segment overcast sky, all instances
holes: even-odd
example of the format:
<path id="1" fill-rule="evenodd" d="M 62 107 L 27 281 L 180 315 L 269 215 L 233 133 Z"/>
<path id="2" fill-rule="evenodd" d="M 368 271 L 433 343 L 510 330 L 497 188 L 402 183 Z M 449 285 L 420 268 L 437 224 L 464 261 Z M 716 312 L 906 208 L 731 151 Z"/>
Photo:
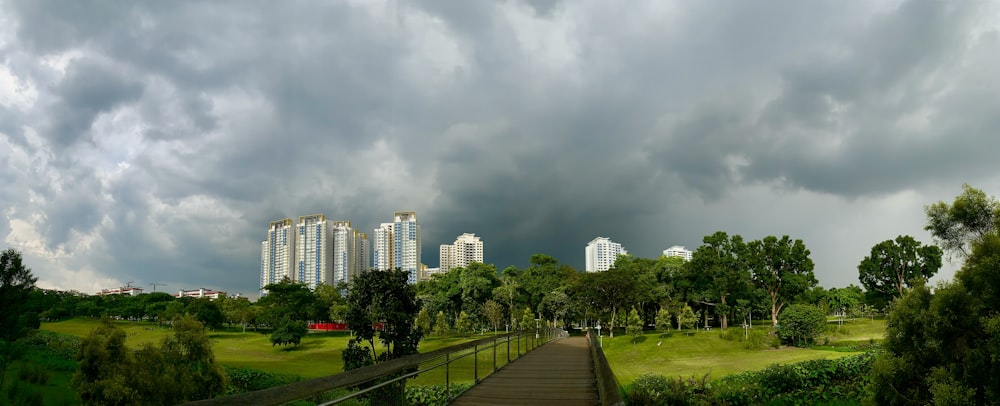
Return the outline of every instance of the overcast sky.
<path id="1" fill-rule="evenodd" d="M 803 240 L 812 253 L 817 278 L 825 288 L 858 284 L 856 264 L 879 242 L 906 233 L 926 243 L 924 205 L 955 199 L 964 181 L 993 195 L 1000 194 L 1000 6 L 989 1 L 517 1 L 85 2 L 0 0 L 0 246 L 21 250 L 42 287 L 91 291 L 127 284 L 172 291 L 202 287 L 254 295 L 259 286 L 259 248 L 270 220 L 316 213 L 346 220 L 367 233 L 398 211 L 416 211 L 422 228 L 423 263 L 438 266 L 438 246 L 467 231 L 483 238 L 487 263 L 526 266 L 531 253 L 547 253 L 582 270 L 585 243 L 598 236 L 610 237 L 636 256 L 655 257 L 672 244 L 697 248 L 703 236 L 722 230 L 752 239 L 785 234 Z M 935 279 L 950 278 L 958 264 L 951 264 Z"/>

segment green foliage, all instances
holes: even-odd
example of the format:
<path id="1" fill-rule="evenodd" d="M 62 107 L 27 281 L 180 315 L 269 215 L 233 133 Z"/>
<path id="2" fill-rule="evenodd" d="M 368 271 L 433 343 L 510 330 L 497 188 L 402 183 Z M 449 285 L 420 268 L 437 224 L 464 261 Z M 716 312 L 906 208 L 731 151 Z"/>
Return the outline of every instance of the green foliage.
<path id="1" fill-rule="evenodd" d="M 813 273 L 814 264 L 809 257 L 810 253 L 801 240 L 793 240 L 787 235 L 779 239 L 773 236 L 768 236 L 761 240 L 753 241 L 747 244 L 747 262 L 751 271 L 754 284 L 769 297 L 772 326 L 776 326 L 778 322 L 778 315 L 783 307 L 793 299 L 816 285 L 817 281 Z"/>
<path id="2" fill-rule="evenodd" d="M 629 313 L 628 318 L 626 325 L 626 333 L 632 338 L 632 342 L 634 346 L 636 340 L 642 333 L 642 321 L 639 315 L 637 310 L 633 307 Z"/>
<path id="3" fill-rule="evenodd" d="M 868 353 L 832 360 L 813 360 L 784 365 L 773 365 L 759 371 L 751 371 L 727 376 L 710 382 L 707 374 L 700 378 L 693 376 L 689 378 L 670 378 L 658 375 L 642 374 L 626 388 L 626 399 L 629 404 L 653 405 L 691 405 L 714 404 L 741 405 L 772 404 L 810 404 L 825 403 L 839 400 L 856 401 L 864 396 L 863 385 L 868 379 L 876 353 Z"/>
<path id="4" fill-rule="evenodd" d="M 797 304 L 789 306 L 783 310 L 780 316 L 780 327 L 778 333 L 782 340 L 797 346 L 807 346 L 813 344 L 815 340 L 826 328 L 826 317 L 823 312 L 814 306 Z"/>
<path id="5" fill-rule="evenodd" d="M 912 287 L 914 282 L 928 279 L 934 275 L 942 265 L 942 254 L 941 249 L 933 245 L 923 245 L 912 237 L 900 235 L 894 240 L 887 240 L 879 243 L 872 247 L 870 255 L 865 257 L 858 266 L 860 281 L 865 288 L 886 302 L 903 295 L 905 288 Z"/>
<path id="6" fill-rule="evenodd" d="M 472 333 L 472 327 L 470 318 L 466 312 L 462 311 L 456 319 L 455 324 L 455 333 L 462 335 L 467 335 Z"/>
<path id="7" fill-rule="evenodd" d="M 306 322 L 293 320 L 284 317 L 273 330 L 269 338 L 272 346 L 279 345 L 283 346 L 291 344 L 297 347 L 303 338 L 308 332 L 308 327 Z"/>
<path id="8" fill-rule="evenodd" d="M 440 336 L 445 336 L 451 333 L 451 328 L 445 315 L 443 311 L 439 311 L 436 318 L 433 331 L 435 335 Z"/>
<path id="9" fill-rule="evenodd" d="M 449 404 L 449 398 L 454 398 L 472 386 L 472 384 L 462 383 L 452 383 L 449 388 L 445 385 L 426 385 L 406 386 L 406 395 L 407 404 L 414 406 L 444 406 Z"/>
<path id="10" fill-rule="evenodd" d="M 730 310 L 726 304 L 727 300 L 732 301 L 734 295 L 741 299 L 751 290 L 750 281 L 750 274 L 747 262 L 747 246 L 740 235 L 729 236 L 726 232 L 718 231 L 712 235 L 703 237 L 703 245 L 696 249 L 692 256 L 692 260 L 686 264 L 686 272 L 691 284 L 691 293 L 692 297 L 702 302 L 717 306 L 716 311 L 721 317 L 721 328 L 728 328 L 728 314 Z"/>
<path id="11" fill-rule="evenodd" d="M 226 319 L 217 303 L 208 298 L 195 298 L 186 308 L 186 312 L 191 315 L 205 326 L 211 329 L 217 329 L 224 323 Z"/>
<path id="12" fill-rule="evenodd" d="M 39 406 L 43 405 L 43 397 L 41 392 L 37 389 L 28 384 L 17 381 L 14 381 L 6 392 L 6 396 L 0 397 L 0 401 L 6 401 L 1 403 L 8 403 L 12 405 L 27 406 Z"/>
<path id="13" fill-rule="evenodd" d="M 422 331 L 414 325 L 420 307 L 416 300 L 415 287 L 407 283 L 408 273 L 399 269 L 387 271 L 372 271 L 363 273 L 355 277 L 348 293 L 346 321 L 348 326 L 355 334 L 342 354 L 345 370 L 390 360 L 417 353 L 419 343 L 423 335 Z M 405 401 L 404 392 L 405 380 L 374 390 L 370 396 L 386 404 L 399 404 Z M 381 323 L 382 328 L 376 331 L 376 323 Z M 381 353 L 376 349 L 385 349 Z M 380 345 L 376 346 L 376 339 Z"/>
<path id="14" fill-rule="evenodd" d="M 20 252 L 13 249 L 8 249 L 0 253 L 0 389 L 3 388 L 7 369 L 14 355 L 11 351 L 13 342 L 27 335 L 30 330 L 38 328 L 38 314 L 28 308 L 31 293 L 37 280 L 31 273 L 30 269 L 24 266 Z"/>
<path id="15" fill-rule="evenodd" d="M 423 334 L 427 334 L 431 333 L 432 325 L 430 315 L 426 307 L 422 307 L 418 313 L 415 322 L 415 326 L 420 329 Z"/>
<path id="16" fill-rule="evenodd" d="M 520 321 L 520 329 L 523 331 L 529 331 L 535 329 L 536 323 L 534 318 L 532 314 L 528 308 L 525 308 L 522 314 L 522 317 Z"/>
<path id="17" fill-rule="evenodd" d="M 658 310 L 655 320 L 655 324 L 657 329 L 661 331 L 669 331 L 671 324 L 671 316 L 669 310 L 662 308 Z"/>
<path id="18" fill-rule="evenodd" d="M 278 374 L 251 368 L 225 368 L 224 370 L 227 377 L 228 386 L 226 390 L 227 395 L 249 392 L 292 383 L 296 382 L 300 380 L 298 376 Z"/>
<path id="19" fill-rule="evenodd" d="M 78 358 L 80 367 L 71 382 L 84 404 L 119 405 L 130 404 L 167 405 L 213 397 L 225 391 L 225 374 L 215 361 L 210 342 L 201 323 L 189 318 L 182 318 L 175 321 L 173 335 L 164 338 L 158 347 L 147 343 L 135 352 L 125 347 L 125 332 L 104 318 L 102 324 L 83 340 Z"/>
<path id="20" fill-rule="evenodd" d="M 695 323 L 697 322 L 697 316 L 694 312 L 691 307 L 685 304 L 677 315 L 678 330 L 682 330 L 686 327 L 693 328 Z"/>
<path id="21" fill-rule="evenodd" d="M 268 294 L 259 299 L 257 304 L 262 309 L 259 318 L 265 324 L 276 327 L 283 318 L 289 318 L 293 320 L 305 321 L 315 314 L 315 306 L 317 302 L 317 297 L 305 284 L 290 281 L 286 278 L 280 282 L 270 284 L 264 287 Z"/>
<path id="22" fill-rule="evenodd" d="M 483 314 L 490 323 L 493 330 L 497 331 L 500 325 L 504 320 L 504 314 L 502 305 L 492 299 L 486 301 L 483 306 Z"/>
<path id="23" fill-rule="evenodd" d="M 563 320 L 569 309 L 570 303 L 570 299 L 564 291 L 556 289 L 550 292 L 544 296 L 539 308 L 541 314 L 549 320 L 556 321 Z"/>
<path id="24" fill-rule="evenodd" d="M 1000 203 L 992 196 L 988 197 L 983 191 L 972 187 L 967 184 L 963 184 L 963 192 L 955 198 L 953 204 L 949 205 L 942 201 L 925 207 L 927 222 L 925 229 L 930 232 L 937 244 L 945 250 L 958 255 L 963 259 L 967 258 L 972 252 L 972 245 L 982 242 L 986 236 L 1000 229 Z"/>

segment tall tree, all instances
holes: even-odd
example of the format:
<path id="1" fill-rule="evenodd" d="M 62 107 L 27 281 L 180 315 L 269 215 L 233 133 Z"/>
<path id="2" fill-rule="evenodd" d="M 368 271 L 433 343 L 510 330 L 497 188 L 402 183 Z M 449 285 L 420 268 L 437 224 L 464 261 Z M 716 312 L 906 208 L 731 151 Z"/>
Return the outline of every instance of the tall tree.
<path id="1" fill-rule="evenodd" d="M 585 293 L 590 295 L 595 304 L 605 315 L 611 337 L 614 337 L 614 328 L 618 319 L 619 311 L 636 303 L 634 294 L 637 289 L 637 280 L 634 273 L 626 269 L 612 268 L 606 271 L 587 273 L 582 276 L 583 280 L 581 285 L 589 288 Z"/>
<path id="2" fill-rule="evenodd" d="M 963 260 L 969 256 L 971 244 L 981 241 L 990 233 L 1000 229 L 1000 203 L 993 197 L 988 197 L 982 190 L 974 188 L 967 184 L 963 184 L 963 192 L 955 198 L 954 202 L 950 205 L 942 201 L 924 207 L 927 218 L 925 230 L 929 231 L 934 238 L 936 243 L 951 254 L 958 254 Z"/>
<path id="3" fill-rule="evenodd" d="M 553 257 L 542 254 L 533 254 L 530 260 L 530 266 L 522 272 L 519 278 L 520 284 L 526 295 L 528 307 L 533 311 L 537 311 L 541 302 L 546 294 L 558 288 L 570 285 L 573 278 L 578 278 L 579 274 L 571 267 L 560 263 Z"/>
<path id="4" fill-rule="evenodd" d="M 416 316 L 420 309 L 416 301 L 415 287 L 407 283 L 408 273 L 397 268 L 396 270 L 366 272 L 355 277 L 347 297 L 348 310 L 346 318 L 348 328 L 354 331 L 355 337 L 350 340 L 349 345 L 357 346 L 362 343 L 368 345 L 358 354 L 365 359 L 352 359 L 349 363 L 345 353 L 345 370 L 348 365 L 362 365 L 385 361 L 416 353 L 422 334 L 414 325 Z M 380 322 L 381 329 L 375 329 Z M 379 352 L 383 347 L 385 351 Z M 381 345 L 376 345 L 377 340 Z"/>
<path id="5" fill-rule="evenodd" d="M 267 285 L 264 289 L 268 291 L 267 295 L 262 297 L 257 303 L 262 309 L 261 320 L 269 325 L 274 326 L 278 325 L 283 318 L 287 317 L 293 320 L 304 321 L 309 319 L 314 312 L 314 305 L 317 301 L 314 293 L 305 284 L 290 281 L 286 278 L 280 282 Z"/>
<path id="6" fill-rule="evenodd" d="M 894 240 L 887 240 L 879 243 L 872 247 L 871 254 L 863 259 L 858 266 L 860 281 L 866 289 L 880 296 L 887 302 L 902 296 L 906 288 L 910 287 L 919 279 L 927 280 L 938 271 L 942 264 L 942 250 L 935 245 L 923 245 L 912 237 L 901 235 Z"/>
<path id="7" fill-rule="evenodd" d="M 690 269 L 688 273 L 698 288 L 698 298 L 702 303 L 716 308 L 716 313 L 721 316 L 721 328 L 728 328 L 728 315 L 731 309 L 727 301 L 734 295 L 740 296 L 750 290 L 750 274 L 746 262 L 746 245 L 740 235 L 730 235 L 720 230 L 712 235 L 703 237 L 703 244 L 693 253 L 692 260 L 686 265 Z"/>
<path id="8" fill-rule="evenodd" d="M 483 307 L 483 313 L 492 326 L 494 333 L 498 330 L 498 326 L 504 321 L 503 306 L 494 300 L 487 300 Z"/>
<path id="9" fill-rule="evenodd" d="M 778 316 L 782 308 L 797 296 L 816 285 L 817 281 L 813 273 L 814 264 L 809 257 L 810 253 L 801 240 L 793 240 L 786 235 L 779 240 L 776 236 L 768 236 L 763 239 L 750 242 L 747 247 L 748 264 L 751 271 L 754 283 L 761 289 L 766 292 L 770 302 L 770 308 L 772 327 L 776 328 L 778 324 Z"/>
<path id="10" fill-rule="evenodd" d="M 38 314 L 28 310 L 30 296 L 37 278 L 33 276 L 29 268 L 24 266 L 20 252 L 13 249 L 8 249 L 0 253 L 0 358 L 0 389 L 2 389 L 7 367 L 14 353 L 13 342 L 23 337 L 33 328 L 37 328 L 38 320 Z"/>

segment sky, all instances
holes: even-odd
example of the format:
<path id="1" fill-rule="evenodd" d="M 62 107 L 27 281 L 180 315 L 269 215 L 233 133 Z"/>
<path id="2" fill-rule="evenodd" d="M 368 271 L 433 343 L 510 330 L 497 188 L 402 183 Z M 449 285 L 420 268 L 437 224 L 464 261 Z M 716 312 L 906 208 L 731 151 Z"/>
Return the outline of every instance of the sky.
<path id="1" fill-rule="evenodd" d="M 621 243 L 634 256 L 655 257 L 670 245 L 699 246 L 703 237 L 720 230 L 749 239 L 788 235 L 807 244 L 819 283 L 827 288 L 858 284 L 857 265 L 877 242 L 908 234 L 927 244 L 924 205 L 955 199 L 965 182 L 992 195 L 1000 194 L 1000 3 L 988 1 L 557 1 L 313 1 L 173 2 L 0 0 L 0 247 L 20 250 L 41 287 L 91 292 L 127 284 L 164 291 L 205 287 L 253 296 L 259 287 L 260 244 L 271 220 L 321 213 L 369 232 L 398 211 L 417 211 L 426 265 L 438 266 L 438 247 L 467 232 L 483 238 L 486 263 L 526 267 L 531 254 L 544 253 L 583 270 L 585 244 L 600 235 Z M 934 280 L 949 279 L 961 264 L 949 262 Z"/>

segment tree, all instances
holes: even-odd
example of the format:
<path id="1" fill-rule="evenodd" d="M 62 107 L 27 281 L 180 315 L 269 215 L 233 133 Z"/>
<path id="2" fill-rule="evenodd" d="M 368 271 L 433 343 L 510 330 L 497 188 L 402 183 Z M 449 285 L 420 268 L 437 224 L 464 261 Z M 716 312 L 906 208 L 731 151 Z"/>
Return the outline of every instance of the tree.
<path id="1" fill-rule="evenodd" d="M 630 268 L 620 269 L 616 266 L 606 271 L 583 274 L 582 286 L 589 287 L 587 291 L 595 305 L 609 315 L 608 326 L 612 338 L 619 311 L 624 307 L 635 303 L 638 280 L 635 273 Z M 623 261 L 624 256 L 618 258 Z"/>
<path id="2" fill-rule="evenodd" d="M 529 309 L 525 308 L 522 314 L 520 322 L 520 329 L 523 331 L 529 331 L 532 329 L 536 328 L 536 324 L 535 319 Z"/>
<path id="3" fill-rule="evenodd" d="M 303 338 L 308 332 L 308 327 L 305 321 L 292 320 L 286 317 L 281 320 L 278 325 L 273 328 L 272 333 L 269 338 L 272 346 L 279 345 L 283 346 L 291 344 L 297 347 Z"/>
<path id="4" fill-rule="evenodd" d="M 778 316 L 782 308 L 797 296 L 818 283 L 813 273 L 814 264 L 809 257 L 810 253 L 801 240 L 791 240 L 786 234 L 780 240 L 773 236 L 766 237 L 762 240 L 751 241 L 748 245 L 747 256 L 754 283 L 761 289 L 766 292 L 770 302 L 770 307 L 772 327 L 776 327 L 778 323 Z"/>
<path id="5" fill-rule="evenodd" d="M 554 290 L 545 296 L 540 305 L 540 313 L 546 316 L 555 323 L 556 322 L 563 319 L 567 312 L 570 304 L 568 295 L 560 290 Z"/>
<path id="6" fill-rule="evenodd" d="M 796 346 L 803 346 L 812 344 L 817 336 L 825 330 L 826 326 L 826 317 L 822 311 L 812 305 L 794 304 L 784 309 L 780 316 L 780 329 L 778 331 L 780 338 Z"/>
<path id="7" fill-rule="evenodd" d="M 642 333 L 642 321 L 635 307 L 633 307 L 630 311 L 626 325 L 626 333 L 632 337 L 632 342 L 634 346 L 636 341 Z"/>
<path id="8" fill-rule="evenodd" d="M 457 334 L 464 335 L 470 334 L 472 331 L 472 327 L 470 319 L 466 312 L 462 311 L 456 319 L 455 322 L 455 330 Z"/>
<path id="9" fill-rule="evenodd" d="M 703 237 L 703 244 L 693 253 L 691 261 L 687 263 L 688 274 L 692 276 L 701 293 L 698 298 L 703 304 L 716 307 L 717 312 L 721 317 L 721 328 L 728 328 L 728 315 L 730 307 L 727 303 L 727 299 L 734 295 L 741 295 L 750 290 L 750 275 L 746 262 L 746 245 L 740 235 L 728 236 L 724 231 L 718 231 L 712 235 Z M 717 298 L 718 303 L 714 302 Z"/>
<path id="10" fill-rule="evenodd" d="M 434 334 L 438 336 L 443 336 L 448 335 L 450 331 L 450 327 L 445 315 L 443 311 L 439 311 L 436 318 L 433 330 Z"/>
<path id="11" fill-rule="evenodd" d="M 494 289 L 494 297 L 505 302 L 507 305 L 507 311 L 509 315 L 509 320 L 512 327 L 516 324 L 514 310 L 514 301 L 517 296 L 520 286 L 515 275 L 519 273 L 519 270 L 515 267 L 509 267 L 504 270 L 504 275 L 501 276 L 501 285 Z"/>
<path id="12" fill-rule="evenodd" d="M 173 335 L 164 338 L 159 345 L 146 344 L 137 351 L 129 350 L 125 344 L 125 332 L 116 326 L 107 318 L 102 319 L 102 324 L 83 340 L 78 357 L 79 367 L 71 383 L 85 405 L 170 405 L 208 398 L 225 393 L 226 379 L 223 370 L 215 361 L 210 341 L 202 324 L 186 316 L 175 321 Z"/>
<path id="13" fill-rule="evenodd" d="M 678 330 L 683 330 L 684 326 L 693 327 L 697 320 L 697 316 L 691 307 L 685 304 L 678 314 L 677 317 Z"/>
<path id="14" fill-rule="evenodd" d="M 430 315 L 426 307 L 422 307 L 418 313 L 415 322 L 415 326 L 421 330 L 422 334 L 430 334 L 432 326 Z"/>
<path id="15" fill-rule="evenodd" d="M 956 198 L 951 206 L 942 201 L 925 207 L 927 222 L 925 229 L 931 233 L 936 243 L 951 254 L 957 254 L 963 259 L 969 257 L 971 245 L 982 241 L 987 235 L 1000 229 L 1000 203 L 994 197 L 989 197 L 981 190 L 974 188 L 967 184 L 963 184 L 963 192 Z"/>
<path id="16" fill-rule="evenodd" d="M 416 288 L 408 283 L 409 273 L 398 268 L 394 270 L 366 272 L 356 276 L 348 292 L 346 321 L 349 328 L 354 332 L 355 336 L 348 341 L 348 346 L 342 353 L 345 370 L 376 364 L 416 353 L 423 333 L 414 323 L 420 307 L 416 299 Z M 405 379 L 373 391 L 371 397 L 385 404 L 405 404 Z M 376 330 L 376 325 L 381 325 L 380 329 Z M 376 339 L 380 345 L 376 346 Z M 385 349 L 379 352 L 379 348 Z"/>
<path id="17" fill-rule="evenodd" d="M 882 298 L 886 302 L 902 296 L 905 289 L 910 287 L 919 279 L 927 280 L 937 272 L 942 264 L 940 247 L 930 245 L 923 245 L 912 237 L 900 235 L 895 239 L 881 242 L 872 247 L 871 254 L 863 259 L 858 266 L 860 281 L 865 288 Z"/>
<path id="18" fill-rule="evenodd" d="M 8 249 L 0 253 L 0 353 L 2 365 L 0 365 L 0 390 L 2 388 L 9 361 L 13 355 L 13 342 L 25 336 L 32 328 L 37 328 L 38 322 L 38 314 L 28 310 L 29 298 L 37 280 L 32 274 L 29 268 L 24 266 L 20 252 L 13 249 Z"/>
<path id="19" fill-rule="evenodd" d="M 315 312 L 316 296 L 305 284 L 291 281 L 286 278 L 280 282 L 269 284 L 263 288 L 269 292 L 256 303 L 262 308 L 262 313 L 259 317 L 264 323 L 273 327 L 286 317 L 295 320 L 304 321 L 309 319 Z"/>
<path id="20" fill-rule="evenodd" d="M 671 320 L 671 316 L 669 311 L 665 308 L 661 308 L 657 313 L 655 321 L 655 324 L 658 330 L 663 331 L 668 331 L 670 328 Z"/>
<path id="21" fill-rule="evenodd" d="M 494 265 L 474 262 L 462 269 L 459 279 L 459 285 L 461 292 L 461 297 L 462 303 L 461 310 L 465 311 L 471 315 L 478 315 L 481 309 L 482 304 L 492 297 L 494 289 L 501 285 L 497 275 L 497 271 Z"/>
<path id="22" fill-rule="evenodd" d="M 210 299 L 205 297 L 193 300 L 186 308 L 186 312 L 209 328 L 214 329 L 219 328 L 225 320 L 225 317 L 217 304 Z"/>
<path id="23" fill-rule="evenodd" d="M 483 307 L 483 313 L 491 325 L 494 332 L 498 331 L 499 324 L 503 322 L 504 318 L 502 305 L 493 300 L 487 300 Z"/>
<path id="24" fill-rule="evenodd" d="M 317 286 L 313 292 L 315 296 L 316 300 L 313 306 L 313 312 L 312 319 L 318 321 L 332 321 L 341 320 L 346 310 L 345 300 L 340 291 L 346 290 L 346 284 L 341 283 L 339 287 L 328 284 L 321 284 Z"/>
<path id="25" fill-rule="evenodd" d="M 348 311 L 346 319 L 348 327 L 356 334 L 350 341 L 359 344 L 368 344 L 368 356 L 372 362 L 377 363 L 416 353 L 418 344 L 422 335 L 419 329 L 414 328 L 415 317 L 419 310 L 414 287 L 407 283 L 408 273 L 400 269 L 395 270 L 366 272 L 355 277 L 347 297 Z M 376 331 L 376 323 L 381 323 L 382 328 Z M 378 352 L 378 348 L 385 348 L 384 352 Z M 376 346 L 375 340 L 380 342 L 381 346 Z"/>

